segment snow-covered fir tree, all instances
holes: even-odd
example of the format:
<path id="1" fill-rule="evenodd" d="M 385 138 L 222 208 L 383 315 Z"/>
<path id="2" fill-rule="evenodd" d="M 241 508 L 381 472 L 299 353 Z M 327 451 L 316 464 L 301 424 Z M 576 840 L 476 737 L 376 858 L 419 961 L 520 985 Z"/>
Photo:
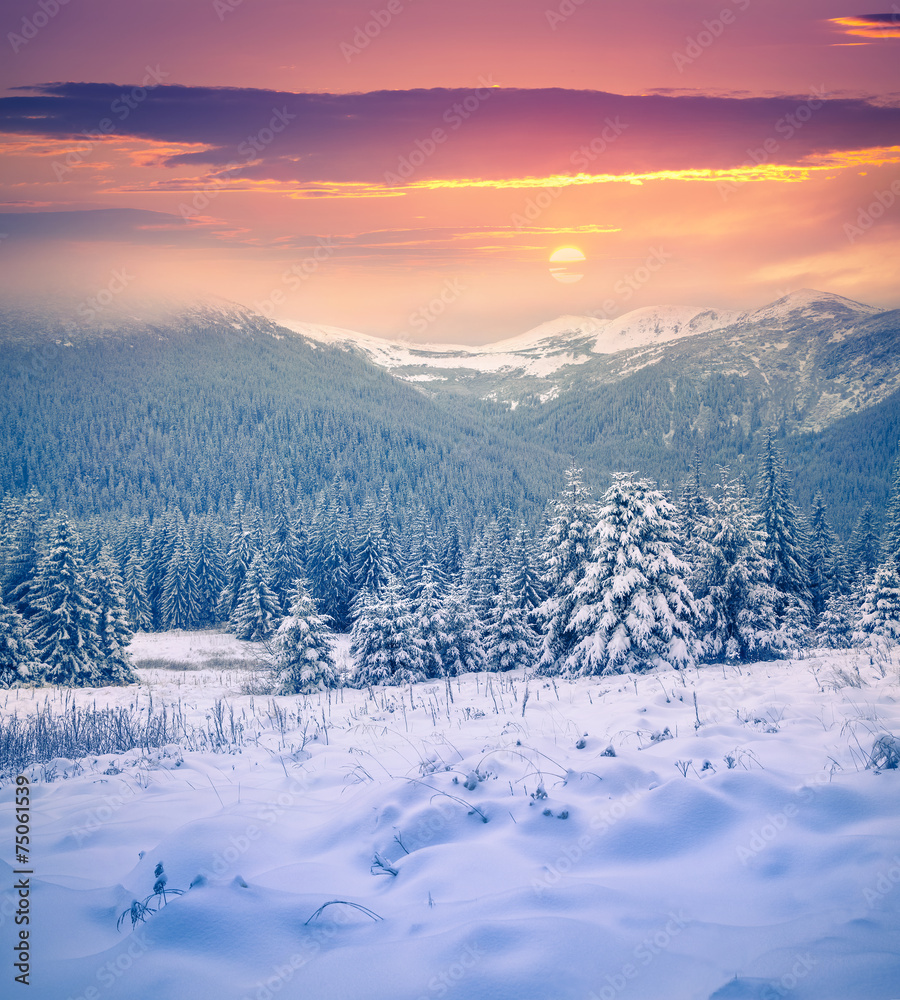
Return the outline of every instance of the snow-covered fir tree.
<path id="1" fill-rule="evenodd" d="M 364 505 L 361 517 L 362 526 L 354 547 L 352 567 L 353 586 L 356 593 L 367 591 L 373 594 L 380 594 L 392 573 L 392 562 L 388 555 L 385 541 L 382 534 L 381 518 L 373 500 L 369 498 Z"/>
<path id="2" fill-rule="evenodd" d="M 392 577 L 380 595 L 367 594 L 360 603 L 352 631 L 351 652 L 356 661 L 355 681 L 360 685 L 377 684 L 401 684 L 422 680 L 425 676 L 417 639 L 416 621 L 412 601 L 405 593 L 400 578 Z"/>
<path id="3" fill-rule="evenodd" d="M 154 627 L 162 629 L 165 625 L 163 603 L 166 577 L 179 532 L 181 517 L 180 512 L 172 510 L 157 518 L 151 531 L 145 556 L 146 586 Z"/>
<path id="4" fill-rule="evenodd" d="M 866 588 L 863 602 L 859 614 L 854 640 L 855 644 L 890 647 L 900 642 L 900 572 L 893 558 L 889 558 L 878 566 Z"/>
<path id="5" fill-rule="evenodd" d="M 879 563 L 891 559 L 897 562 L 900 558 L 900 457 L 895 462 L 892 469 L 890 489 L 885 509 L 883 528 L 880 543 Z"/>
<path id="6" fill-rule="evenodd" d="M 823 609 L 819 615 L 814 635 L 814 640 L 817 648 L 836 649 L 847 649 L 853 645 L 853 636 L 858 616 L 858 606 L 849 595 L 834 592 L 826 598 Z"/>
<path id="7" fill-rule="evenodd" d="M 537 610 L 546 596 L 540 564 L 540 559 L 535 550 L 535 545 L 523 524 L 516 533 L 512 542 L 509 567 L 511 578 L 511 587 L 518 605 L 526 611 L 531 624 L 536 626 L 538 622 Z"/>
<path id="8" fill-rule="evenodd" d="M 504 671 L 522 668 L 532 668 L 535 664 L 540 646 L 538 635 L 529 623 L 528 611 L 518 604 L 513 588 L 512 576 L 508 572 L 501 577 L 498 593 L 495 598 L 492 618 L 489 629 L 485 632 L 485 667 L 493 671 Z"/>
<path id="9" fill-rule="evenodd" d="M 352 585 L 348 546 L 348 525 L 339 483 L 333 480 L 323 506 L 319 512 L 315 530 L 312 556 L 308 570 L 312 591 L 324 613 L 329 615 L 338 630 L 345 628 L 349 620 L 352 600 Z"/>
<path id="10" fill-rule="evenodd" d="M 791 495 L 783 456 L 774 443 L 773 433 L 769 431 L 766 437 L 758 478 L 758 498 L 762 528 L 765 534 L 765 555 L 771 565 L 770 581 L 776 592 L 776 617 L 794 628 L 808 624 L 810 604 L 809 579 L 805 533 Z"/>
<path id="11" fill-rule="evenodd" d="M 122 685 L 136 682 L 137 678 L 133 671 L 127 649 L 133 635 L 125 600 L 123 586 L 117 562 L 110 546 L 102 544 L 89 580 L 97 613 L 97 632 L 102 659 L 96 665 L 97 683 L 103 685 Z"/>
<path id="12" fill-rule="evenodd" d="M 271 569 L 263 553 L 257 553 L 253 558 L 248 569 L 240 590 L 236 607 L 228 623 L 236 637 L 243 640 L 256 641 L 269 638 L 278 626 L 283 616 L 280 602 L 271 587 Z"/>
<path id="13" fill-rule="evenodd" d="M 447 675 L 454 676 L 464 673 L 485 670 L 485 652 L 478 618 L 467 591 L 460 583 L 451 586 L 444 598 L 443 605 L 444 626 L 448 637 L 448 644 L 444 651 L 444 667 Z"/>
<path id="14" fill-rule="evenodd" d="M 873 574 L 879 562 L 880 550 L 881 546 L 875 512 L 871 502 L 867 502 L 864 506 L 855 525 L 849 544 L 849 553 L 850 569 L 854 576 L 867 578 Z"/>
<path id="15" fill-rule="evenodd" d="M 694 628 L 699 612 L 687 581 L 690 567 L 679 557 L 680 542 L 674 506 L 650 479 L 634 479 L 634 474 L 618 473 L 605 494 L 591 538 L 590 558 L 575 591 L 576 607 L 571 626 L 576 642 L 565 664 L 573 673 L 604 674 L 645 670 L 655 666 L 680 669 L 693 665 L 702 650 Z"/>
<path id="16" fill-rule="evenodd" d="M 168 566 L 162 597 L 161 616 L 163 627 L 171 629 L 190 629 L 199 626 L 200 615 L 198 587 L 193 554 L 186 528 L 182 528 L 178 534 Z"/>
<path id="17" fill-rule="evenodd" d="M 197 624 L 202 627 L 209 627 L 217 621 L 219 600 L 225 581 L 225 573 L 219 541 L 208 519 L 202 517 L 196 525 L 193 543 L 194 560 L 193 565 L 196 589 Z"/>
<path id="18" fill-rule="evenodd" d="M 37 576 L 37 569 L 42 553 L 42 523 L 45 517 L 43 500 L 33 488 L 21 502 L 15 502 L 15 508 L 10 507 L 10 522 L 4 537 L 4 569 L 2 581 L 2 599 L 12 608 L 27 616 L 31 605 L 31 591 Z"/>
<path id="19" fill-rule="evenodd" d="M 218 600 L 217 617 L 221 620 L 231 620 L 238 603 L 246 575 L 257 551 L 254 539 L 253 526 L 246 512 L 242 495 L 238 493 L 234 500 L 229 531 L 229 545 L 225 561 L 225 583 Z"/>
<path id="20" fill-rule="evenodd" d="M 771 566 L 765 555 L 765 534 L 740 482 L 729 477 L 723 469 L 716 495 L 710 502 L 710 512 L 700 536 L 698 567 L 692 579 L 694 594 L 700 601 L 700 632 L 706 659 L 726 658 L 731 661 L 743 661 L 776 654 L 783 644 L 783 636 L 777 629 L 775 610 L 778 595 L 770 581 Z"/>
<path id="21" fill-rule="evenodd" d="M 539 673 L 547 675 L 558 673 L 571 652 L 576 640 L 571 625 L 576 603 L 575 590 L 582 578 L 589 558 L 592 532 L 597 522 L 597 506 L 588 487 L 583 484 L 581 470 L 572 465 L 566 472 L 566 486 L 563 492 L 548 505 L 548 527 L 543 541 L 544 573 L 543 580 L 548 596 L 538 611 L 544 622 L 543 640 L 538 669 Z"/>
<path id="22" fill-rule="evenodd" d="M 273 524 L 269 546 L 269 552 L 272 569 L 272 587 L 278 598 L 283 611 L 287 612 L 292 596 L 292 589 L 296 580 L 304 577 L 306 569 L 306 556 L 305 547 L 290 505 L 287 487 L 282 477 L 276 485 L 274 501 L 274 511 Z"/>
<path id="23" fill-rule="evenodd" d="M 33 616 L 30 621 L 29 636 L 35 644 L 38 658 L 43 665 L 43 678 L 47 683 L 65 686 L 95 686 L 101 682 L 97 664 L 104 658 L 98 633 L 98 609 L 94 603 L 85 565 L 79 553 L 80 541 L 65 516 L 60 516 L 51 530 L 47 551 L 38 567 L 36 584 L 32 591 Z"/>
<path id="24" fill-rule="evenodd" d="M 809 582 L 812 610 L 817 617 L 823 613 L 828 598 L 844 590 L 844 571 L 841 544 L 829 522 L 825 502 L 821 492 L 817 492 L 813 500 L 809 528 Z"/>
<path id="25" fill-rule="evenodd" d="M 8 688 L 28 683 L 41 675 L 40 665 L 36 663 L 36 650 L 34 644 L 27 636 L 24 619 L 13 609 L 0 602 L 0 688 Z"/>
<path id="26" fill-rule="evenodd" d="M 434 580 L 434 566 L 426 566 L 421 578 L 418 598 L 414 602 L 416 642 L 421 660 L 422 668 L 426 678 L 436 678 L 445 675 L 444 657 L 450 642 L 445 616 L 445 609 Z"/>
<path id="27" fill-rule="evenodd" d="M 332 640 L 333 634 L 329 628 L 327 616 L 319 613 L 305 581 L 298 579 L 290 592 L 289 612 L 278 627 L 273 640 L 276 662 L 276 673 L 280 694 L 306 694 L 338 685 L 339 681 L 333 653 Z"/>
<path id="28" fill-rule="evenodd" d="M 129 553 L 125 562 L 123 577 L 123 593 L 126 607 L 132 628 L 136 631 L 147 631 L 153 628 L 153 622 L 150 604 L 146 590 L 146 577 L 141 550 L 136 544 Z"/>

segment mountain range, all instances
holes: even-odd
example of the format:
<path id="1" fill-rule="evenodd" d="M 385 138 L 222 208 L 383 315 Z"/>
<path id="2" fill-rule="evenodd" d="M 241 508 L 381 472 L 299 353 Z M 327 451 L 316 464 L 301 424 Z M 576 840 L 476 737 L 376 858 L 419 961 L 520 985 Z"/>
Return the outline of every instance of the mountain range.
<path id="1" fill-rule="evenodd" d="M 865 500 L 882 503 L 900 435 L 900 310 L 885 311 L 829 293 L 803 290 L 747 313 L 678 306 L 647 307 L 613 319 L 566 315 L 513 338 L 482 346 L 432 345 L 386 340 L 334 327 L 266 318 L 238 304 L 219 300 L 182 304 L 111 304 L 90 318 L 50 303 L 0 310 L 0 413 L 4 435 L 0 489 L 20 493 L 33 485 L 84 516 L 186 503 L 221 512 L 238 489 L 262 502 L 281 471 L 301 496 L 313 497 L 337 477 L 353 505 L 387 482 L 399 503 L 422 501 L 438 516 L 452 503 L 469 524 L 479 508 L 501 503 L 532 517 L 560 484 L 563 469 L 573 458 L 599 488 L 613 469 L 634 469 L 677 487 L 697 452 L 711 482 L 719 465 L 729 465 L 752 481 L 757 446 L 771 427 L 787 455 L 802 505 L 820 488 L 832 507 L 835 526 L 847 533 Z"/>

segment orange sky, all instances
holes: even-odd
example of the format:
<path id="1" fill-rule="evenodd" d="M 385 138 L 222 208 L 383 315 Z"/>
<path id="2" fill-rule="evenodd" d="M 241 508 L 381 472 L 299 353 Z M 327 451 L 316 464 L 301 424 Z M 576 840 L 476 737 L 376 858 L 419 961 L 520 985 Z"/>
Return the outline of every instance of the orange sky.
<path id="1" fill-rule="evenodd" d="M 509 336 L 563 313 L 617 314 L 640 305 L 669 302 L 727 307 L 756 305 L 799 287 L 817 287 L 886 306 L 900 305 L 896 278 L 900 261 L 900 11 L 850 9 L 820 0 L 693 2 L 457 2 L 426 0 L 348 2 L 265 0 L 72 0 L 58 7 L 13 0 L 0 16 L 7 47 L 1 70 L 0 291 L 99 290 L 124 271 L 133 294 L 223 294 L 274 315 L 420 340 L 484 341 Z M 552 278 L 547 259 L 559 246 L 575 246 L 587 255 L 583 280 L 564 284 Z M 644 261 L 653 256 L 665 262 L 644 282 Z"/>

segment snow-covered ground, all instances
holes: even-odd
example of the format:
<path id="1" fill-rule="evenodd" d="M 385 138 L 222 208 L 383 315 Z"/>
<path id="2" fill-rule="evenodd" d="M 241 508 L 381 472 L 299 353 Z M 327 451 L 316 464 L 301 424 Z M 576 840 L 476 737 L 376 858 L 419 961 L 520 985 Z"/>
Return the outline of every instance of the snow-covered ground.
<path id="1" fill-rule="evenodd" d="M 882 672 L 859 653 L 813 655 L 788 662 L 575 681 L 484 674 L 413 686 L 285 698 L 239 693 L 258 672 L 253 651 L 227 637 L 189 634 L 137 637 L 136 661 L 170 659 L 195 669 L 139 668 L 141 687 L 75 692 L 81 705 L 177 706 L 190 724 L 205 728 L 217 711 L 235 722 L 242 744 L 231 752 L 135 751 L 32 768 L 32 999 L 63 1000 L 314 997 L 318 1000 L 488 1000 L 614 1000 L 893 1000 L 900 997 L 900 771 L 865 768 L 874 738 L 882 733 L 900 734 L 900 688 L 896 661 Z M 188 889 L 135 927 L 115 924 L 133 900 L 150 896 L 160 861 L 171 889 Z M 4 888 L 13 885 L 14 787 L 0 788 L 0 854 Z M 48 695 L 20 690 L 0 697 L 0 716 L 28 712 Z M 14 897 L 6 890 L 0 902 L 4 954 L 12 955 Z"/>

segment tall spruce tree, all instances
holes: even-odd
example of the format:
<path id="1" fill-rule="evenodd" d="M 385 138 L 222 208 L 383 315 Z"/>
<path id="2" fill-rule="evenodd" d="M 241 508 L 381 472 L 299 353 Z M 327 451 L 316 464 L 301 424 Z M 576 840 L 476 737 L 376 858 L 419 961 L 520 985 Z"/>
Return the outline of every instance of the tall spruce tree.
<path id="1" fill-rule="evenodd" d="M 303 541 L 297 529 L 296 519 L 289 502 L 287 487 L 282 477 L 276 485 L 275 497 L 274 520 L 270 542 L 270 554 L 272 569 L 272 588 L 276 594 L 284 612 L 287 613 L 293 594 L 293 588 L 296 580 L 304 577 L 306 571 L 304 546 Z"/>
<path id="2" fill-rule="evenodd" d="M 283 616 L 280 602 L 271 587 L 271 569 L 263 553 L 257 553 L 253 558 L 248 569 L 240 590 L 237 603 L 229 623 L 237 638 L 250 641 L 257 641 L 269 638 L 278 626 Z"/>
<path id="3" fill-rule="evenodd" d="M 105 686 L 130 684 L 136 682 L 137 678 L 132 669 L 127 648 L 133 636 L 133 630 L 130 624 L 119 567 L 111 547 L 107 544 L 102 544 L 89 580 L 93 598 L 97 611 L 97 632 L 101 657 L 95 665 L 96 683 Z"/>
<path id="4" fill-rule="evenodd" d="M 723 468 L 715 497 L 710 500 L 710 512 L 701 533 L 699 549 L 699 563 L 693 578 L 694 595 L 700 600 L 701 624 L 700 629 L 705 658 L 710 659 L 724 658 L 731 661 L 742 661 L 776 655 L 783 644 L 783 638 L 777 627 L 775 615 L 777 592 L 770 582 L 771 565 L 765 554 L 765 534 L 757 514 L 753 511 L 740 481 L 731 479 Z"/>
<path id="5" fill-rule="evenodd" d="M 126 559 L 123 576 L 123 593 L 131 627 L 136 631 L 147 631 L 153 628 L 152 612 L 146 590 L 146 577 L 140 545 L 135 544 Z"/>
<path id="6" fill-rule="evenodd" d="M 238 493 L 233 503 L 229 533 L 229 544 L 225 562 L 225 583 L 218 600 L 217 615 L 220 620 L 231 620 L 239 600 L 246 575 L 258 549 L 255 543 L 252 518 L 245 507 L 242 494 Z"/>
<path id="7" fill-rule="evenodd" d="M 507 572 L 501 578 L 497 595 L 494 600 L 493 614 L 489 630 L 486 634 L 486 668 L 493 671 L 505 671 L 522 668 L 527 669 L 535 665 L 540 645 L 539 637 L 528 621 L 528 611 L 519 604 L 513 589 L 512 573 Z"/>
<path id="8" fill-rule="evenodd" d="M 27 636 L 24 619 L 13 609 L 0 602 L 0 688 L 8 688 L 25 684 L 39 677 L 41 672 L 40 666 L 36 662 L 36 652 L 34 644 Z"/>
<path id="9" fill-rule="evenodd" d="M 419 595 L 414 607 L 415 625 L 415 637 L 424 673 L 426 678 L 436 678 L 445 675 L 444 655 L 451 641 L 447 629 L 445 608 L 433 578 L 433 566 L 427 566 L 422 574 Z"/>
<path id="10" fill-rule="evenodd" d="M 566 489 L 548 505 L 548 525 L 543 544 L 544 566 L 543 580 L 548 596 L 538 611 L 544 621 L 544 634 L 538 672 L 547 675 L 558 673 L 574 647 L 576 636 L 571 627 L 576 604 L 575 591 L 585 572 L 591 550 L 591 534 L 597 522 L 597 506 L 592 497 L 590 489 L 583 484 L 581 470 L 573 465 L 566 471 Z"/>
<path id="11" fill-rule="evenodd" d="M 165 578 L 160 615 L 160 620 L 165 629 L 189 629 L 198 627 L 200 618 L 198 586 L 193 553 L 186 527 L 182 527 L 175 542 Z"/>
<path id="12" fill-rule="evenodd" d="M 98 610 L 93 601 L 87 572 L 80 554 L 80 540 L 71 527 L 67 517 L 60 516 L 51 530 L 47 551 L 39 563 L 36 586 L 32 590 L 33 616 L 30 621 L 29 636 L 35 644 L 38 659 L 43 663 L 43 679 L 48 683 L 64 686 L 96 686 L 100 680 L 98 665 L 103 657 L 98 629 Z"/>
<path id="13" fill-rule="evenodd" d="M 351 653 L 356 659 L 356 680 L 360 685 L 375 684 L 402 684 L 426 679 L 416 633 L 416 623 L 413 604 L 404 592 L 399 578 L 393 577 L 379 596 L 368 595 L 361 605 L 352 629 Z"/>
<path id="14" fill-rule="evenodd" d="M 448 637 L 448 643 L 444 651 L 444 667 L 447 675 L 454 676 L 467 672 L 476 672 L 485 669 L 486 658 L 481 630 L 477 616 L 468 593 L 460 583 L 451 586 L 444 598 L 443 607 L 444 626 Z"/>
<path id="15" fill-rule="evenodd" d="M 193 543 L 194 562 L 193 566 L 196 585 L 196 616 L 197 624 L 202 627 L 210 627 L 217 621 L 219 600 L 225 583 L 225 574 L 222 553 L 217 536 L 208 518 L 200 518 L 195 528 Z"/>
<path id="16" fill-rule="evenodd" d="M 574 593 L 576 604 L 571 626 L 576 642 L 566 664 L 574 673 L 605 674 L 645 670 L 655 666 L 679 669 L 694 665 L 701 649 L 695 630 L 699 610 L 688 585 L 689 566 L 678 556 L 681 545 L 674 506 L 650 479 L 634 479 L 634 474 L 618 473 L 605 494 L 591 538 L 590 558 Z"/>
<path id="17" fill-rule="evenodd" d="M 305 581 L 298 579 L 291 590 L 288 614 L 278 627 L 273 640 L 276 658 L 276 673 L 281 694 L 306 694 L 338 686 L 339 680 L 333 653 L 332 636 L 327 617 L 319 613 Z"/>
<path id="18" fill-rule="evenodd" d="M 879 562 L 880 548 L 880 541 L 874 508 L 871 502 L 867 502 L 864 506 L 857 521 L 850 539 L 849 546 L 850 568 L 855 577 L 869 578 L 873 573 Z"/>
<path id="19" fill-rule="evenodd" d="M 796 623 L 808 623 L 810 601 L 808 564 L 805 533 L 792 498 L 782 455 L 774 443 L 772 431 L 767 434 L 758 477 L 758 498 L 762 527 L 765 533 L 765 555 L 771 564 L 770 581 L 776 592 L 776 617 L 782 620 L 788 619 Z"/>

